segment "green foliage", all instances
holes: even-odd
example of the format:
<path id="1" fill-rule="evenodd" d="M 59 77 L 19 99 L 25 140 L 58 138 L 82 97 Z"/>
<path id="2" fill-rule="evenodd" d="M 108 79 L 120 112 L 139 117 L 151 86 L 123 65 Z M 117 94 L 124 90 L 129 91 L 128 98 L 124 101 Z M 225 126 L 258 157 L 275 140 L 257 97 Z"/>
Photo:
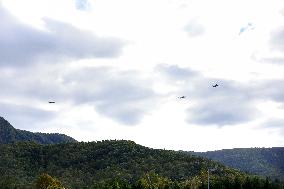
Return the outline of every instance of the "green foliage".
<path id="1" fill-rule="evenodd" d="M 51 145 L 42 145 L 30 142 L 10 144 L 0 144 L 0 175 L 4 175 L 11 180 L 10 184 L 3 183 L 11 188 L 15 186 L 18 188 L 33 188 L 33 184 L 40 174 L 44 172 L 54 176 L 60 180 L 65 187 L 77 189 L 86 188 L 98 189 L 121 188 L 130 189 L 147 188 L 151 189 L 158 188 L 170 189 L 175 188 L 189 188 L 194 189 L 207 188 L 207 168 L 211 167 L 216 169 L 210 175 L 210 185 L 212 188 L 233 187 L 238 188 L 255 183 L 264 183 L 265 179 L 252 180 L 250 176 L 236 170 L 231 169 L 213 161 L 181 152 L 152 149 L 138 145 L 131 141 L 120 141 L 113 140 L 109 141 L 94 142 L 82 143 L 70 143 Z M 6 181 L 0 177 L 0 184 Z M 268 185 L 272 185 L 272 181 L 268 180 Z"/>
<path id="2" fill-rule="evenodd" d="M 20 142 L 26 141 L 35 142 L 41 144 L 53 144 L 62 143 L 73 142 L 77 142 L 76 140 L 70 137 L 63 134 L 57 134 L 35 133 L 27 131 L 16 129 L 7 121 L 4 118 L 0 117 L 0 144 L 6 144 Z"/>
<path id="3" fill-rule="evenodd" d="M 268 176 L 274 179 L 284 180 L 284 147 L 278 147 L 276 148 L 243 148 L 231 149 L 216 151 L 201 153 L 194 153 L 194 154 L 214 160 L 233 168 L 238 169 L 242 171 L 263 176 L 264 177 Z"/>
<path id="4" fill-rule="evenodd" d="M 79 143 L 70 137 L 58 134 L 44 134 L 18 130 L 12 127 L 4 118 L 0 117 L 0 189 L 63 189 L 62 184 L 57 180 L 48 175 L 52 175 L 59 179 L 67 188 L 82 189 L 171 189 L 206 189 L 208 184 L 207 177 L 207 172 L 208 168 L 214 168 L 214 170 L 210 175 L 210 189 L 248 189 L 252 188 L 267 189 L 283 189 L 283 183 L 278 180 L 273 181 L 268 178 L 264 179 L 246 174 L 213 161 L 187 153 L 174 151 L 151 149 L 138 145 L 131 141 L 107 141 L 83 143 Z M 284 162 L 283 148 L 273 148 L 271 149 L 257 149 L 252 152 L 249 150 L 241 150 L 234 153 L 226 151 L 216 155 L 215 153 L 197 154 L 214 159 L 222 158 L 224 163 L 243 170 L 248 167 L 250 171 L 265 170 L 262 174 L 280 178 L 274 176 L 283 176 Z"/>
<path id="5" fill-rule="evenodd" d="M 16 182 L 15 178 L 7 177 L 3 177 L 0 181 L 0 188 L 2 189 L 6 189 L 15 188 L 16 184 Z"/>
<path id="6" fill-rule="evenodd" d="M 177 181 L 173 181 L 167 178 L 161 176 L 152 172 L 146 174 L 135 183 L 129 183 L 122 180 L 116 179 L 112 181 L 106 182 L 97 183 L 96 185 L 93 185 L 92 189 L 207 189 L 208 183 L 201 180 L 197 177 L 193 180 Z M 266 180 L 251 176 L 246 178 L 237 177 L 233 180 L 226 177 L 210 180 L 210 189 L 283 189 L 283 185 L 277 184 L 270 181 L 266 183 Z M 235 182 L 237 178 L 237 183 Z"/>
<path id="7" fill-rule="evenodd" d="M 36 182 L 36 189 L 64 189 L 64 188 L 60 182 L 60 181 L 54 178 L 53 178 L 49 175 L 45 173 L 44 173 L 42 174 L 38 177 L 38 178 Z"/>

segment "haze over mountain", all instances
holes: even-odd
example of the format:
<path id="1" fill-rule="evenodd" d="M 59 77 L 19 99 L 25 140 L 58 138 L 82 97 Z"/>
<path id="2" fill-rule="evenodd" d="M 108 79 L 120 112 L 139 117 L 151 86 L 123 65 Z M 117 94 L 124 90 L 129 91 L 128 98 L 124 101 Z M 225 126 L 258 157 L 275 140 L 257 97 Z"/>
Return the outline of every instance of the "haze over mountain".
<path id="1" fill-rule="evenodd" d="M 236 169 L 250 173 L 260 175 L 265 177 L 266 176 L 279 179 L 284 180 L 284 147 L 275 147 L 273 148 L 243 148 L 227 149 L 215 151 L 211 151 L 199 153 L 194 153 L 194 154 L 207 158 L 217 161 L 223 164 Z"/>
<path id="2" fill-rule="evenodd" d="M 43 133 L 35 133 L 23 130 L 16 129 L 6 120 L 2 117 L 0 117 L 0 143 L 2 144 L 6 144 L 11 143 L 28 141 L 31 142 L 35 142 L 39 144 L 53 144 L 71 142 L 77 142 L 76 140 L 71 137 L 67 136 L 67 135 L 55 133 L 51 134 Z"/>

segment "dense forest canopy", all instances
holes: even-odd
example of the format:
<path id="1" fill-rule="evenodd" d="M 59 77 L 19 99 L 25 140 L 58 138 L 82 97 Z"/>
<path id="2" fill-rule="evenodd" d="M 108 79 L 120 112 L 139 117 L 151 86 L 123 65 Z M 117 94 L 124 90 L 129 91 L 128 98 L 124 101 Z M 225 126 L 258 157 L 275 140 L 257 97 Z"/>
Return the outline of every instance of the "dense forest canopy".
<path id="1" fill-rule="evenodd" d="M 211 185 L 216 188 L 226 183 L 231 186 L 237 183 L 244 185 L 247 183 L 254 182 L 261 186 L 266 183 L 274 186 L 271 180 L 261 179 L 252 175 L 248 175 L 239 171 L 229 168 L 219 163 L 203 158 L 181 152 L 155 149 L 148 148 L 137 144 L 131 141 L 124 141 L 108 140 L 97 142 L 88 142 L 68 143 L 52 145 L 42 145 L 29 142 L 10 144 L 0 144 L 0 174 L 5 176 L 1 178 L 0 184 L 8 180 L 20 188 L 25 186 L 29 188 L 34 187 L 35 180 L 43 173 L 48 174 L 57 179 L 67 188 L 96 188 L 107 187 L 113 184 L 132 186 L 140 185 L 145 188 L 150 187 L 149 183 L 149 179 L 158 184 L 172 186 L 177 185 L 181 188 L 185 187 L 186 183 L 197 188 L 201 188 L 206 186 L 208 174 L 208 168 L 210 168 Z M 279 186 L 275 184 L 275 188 L 280 188 L 280 182 Z"/>
<path id="2" fill-rule="evenodd" d="M 230 149 L 200 153 L 192 153 L 200 156 L 221 162 L 221 163 L 234 168 L 247 172 L 257 174 L 263 176 L 268 176 L 272 178 L 277 179 L 284 180 L 284 147 L 275 147 L 273 148 L 242 148 Z"/>
<path id="3" fill-rule="evenodd" d="M 251 173 L 257 173 L 257 165 L 255 171 L 255 162 L 250 162 L 246 159 L 255 160 L 266 168 L 273 164 L 275 167 L 271 167 L 269 171 L 276 167 L 283 171 L 283 148 L 273 148 L 273 153 L 269 155 L 269 149 L 265 150 L 233 150 L 233 155 L 228 155 L 228 152 L 221 154 L 209 153 L 191 153 L 180 151 L 176 151 L 153 149 L 139 145 L 132 141 L 120 140 L 109 140 L 94 142 L 78 142 L 72 138 L 61 134 L 54 134 L 34 133 L 16 129 L 7 121 L 0 116 L 0 189 L 7 189 L 27 188 L 36 189 L 90 188 L 95 189 L 125 188 L 142 189 L 172 188 L 179 189 L 187 188 L 194 189 L 204 189 L 208 187 L 208 175 L 210 175 L 210 188 L 227 188 L 246 189 L 265 188 L 278 189 L 283 188 L 283 183 L 279 180 L 274 180 L 274 178 L 261 178 L 255 175 L 239 171 L 249 169 Z M 220 163 L 208 159 L 213 157 L 223 157 L 226 161 L 222 162 L 227 165 L 231 162 L 228 166 L 239 168 L 239 170 L 230 168 Z M 271 172 L 264 171 L 262 175 L 269 176 Z M 233 163 L 238 164 L 245 167 L 237 167 Z M 268 161 L 262 161 L 265 156 Z M 232 156 L 234 160 L 227 158 Z M 279 172 L 281 176 L 284 173 Z"/>

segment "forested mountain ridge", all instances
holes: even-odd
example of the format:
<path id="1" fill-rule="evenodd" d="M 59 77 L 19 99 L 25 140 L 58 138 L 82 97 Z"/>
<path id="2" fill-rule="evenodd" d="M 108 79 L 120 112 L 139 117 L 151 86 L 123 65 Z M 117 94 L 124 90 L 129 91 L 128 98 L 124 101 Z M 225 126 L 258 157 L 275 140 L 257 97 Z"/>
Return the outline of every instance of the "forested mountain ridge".
<path id="1" fill-rule="evenodd" d="M 71 137 L 68 136 L 63 134 L 53 133 L 55 134 L 39 133 L 35 133 L 23 130 L 17 129 L 16 129 L 6 120 L 2 117 L 0 117 L 0 143 L 2 144 L 6 144 L 11 143 L 28 141 L 35 142 L 41 144 L 53 144 L 60 143 L 73 142 L 77 142 L 76 140 Z"/>
<path id="2" fill-rule="evenodd" d="M 211 173 L 211 178 L 216 180 L 229 179 L 233 181 L 237 177 L 244 179 L 246 175 L 239 171 L 228 168 L 219 163 L 203 158 L 180 152 L 164 150 L 151 149 L 137 144 L 131 141 L 117 141 L 113 141 L 68 143 L 52 145 L 42 145 L 34 143 L 26 143 L 4 144 L 0 144 L 0 174 L 6 176 L 1 179 L 10 180 L 19 185 L 24 183 L 27 186 L 31 186 L 35 179 L 42 173 L 47 173 L 57 178 L 68 188 L 89 188 L 96 183 L 108 183 L 115 179 L 119 179 L 129 183 L 135 183 L 147 173 L 157 174 L 163 178 L 170 179 L 177 182 L 189 180 L 199 185 L 207 181 L 207 168 L 214 168 L 214 172 Z"/>
<path id="3" fill-rule="evenodd" d="M 257 177 L 228 167 L 215 161 L 202 157 L 181 151 L 176 151 L 153 149 L 139 145 L 132 141 L 118 140 L 109 140 L 94 142 L 77 142 L 67 135 L 35 133 L 16 129 L 7 121 L 0 116 L 0 189 L 39 189 L 36 181 L 46 178 L 56 185 L 55 188 L 60 188 L 60 186 L 71 189 L 88 189 L 154 189 L 165 188 L 172 189 L 203 189 L 207 188 L 208 178 L 208 169 L 210 169 L 210 189 L 228 188 L 233 189 L 283 189 L 283 183 Z M 54 181 L 52 177 L 56 178 Z"/>
<path id="4" fill-rule="evenodd" d="M 268 177 L 284 180 L 284 147 L 275 147 L 271 148 L 243 148 L 227 149 L 216 151 L 212 151 L 197 153 L 192 153 L 197 155 L 217 161 L 223 164 L 236 169 L 247 172 L 264 176 L 270 176 Z"/>

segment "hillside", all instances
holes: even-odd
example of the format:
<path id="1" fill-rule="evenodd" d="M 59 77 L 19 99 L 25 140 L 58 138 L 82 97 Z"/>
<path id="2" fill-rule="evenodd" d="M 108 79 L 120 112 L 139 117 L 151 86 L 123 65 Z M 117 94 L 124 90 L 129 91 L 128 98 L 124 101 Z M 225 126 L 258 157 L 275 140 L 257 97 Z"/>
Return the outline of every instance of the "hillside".
<path id="1" fill-rule="evenodd" d="M 233 178 L 237 177 L 244 178 L 245 174 L 226 167 L 218 163 L 201 157 L 197 157 L 179 152 L 163 150 L 152 149 L 138 145 L 131 141 L 101 141 L 103 142 L 75 143 L 69 143 L 53 145 L 41 145 L 34 143 L 27 143 L 5 144 L 0 145 L 0 173 L 6 176 L 1 179 L 10 180 L 19 185 L 23 183 L 29 187 L 41 173 L 45 172 L 59 179 L 63 184 L 69 188 L 78 188 L 89 187 L 96 183 L 109 182 L 114 179 L 118 178 L 129 183 L 135 183 L 147 173 L 155 173 L 162 177 L 176 181 L 183 181 L 193 179 L 197 182 L 205 184 L 207 180 L 207 167 L 216 169 L 211 174 L 212 179 L 218 180 L 225 178 Z"/>
<path id="2" fill-rule="evenodd" d="M 94 189 L 113 188 L 138 188 L 142 189 L 147 188 L 172 188 L 181 189 L 186 188 L 203 189 L 207 188 L 208 168 L 212 169 L 210 173 L 210 189 L 226 188 L 251 189 L 256 188 L 260 189 L 265 188 L 269 188 L 274 189 L 283 188 L 283 183 L 275 183 L 268 179 L 262 179 L 225 166 L 222 164 L 200 156 L 205 156 L 206 153 L 202 154 L 196 153 L 192 154 L 181 151 L 174 151 L 153 149 L 142 146 L 130 141 L 120 140 L 92 142 L 76 142 L 73 138 L 60 134 L 53 134 L 33 133 L 16 129 L 7 121 L 0 116 L 0 188 L 10 189 L 35 188 L 35 181 L 42 173 L 46 173 L 60 180 L 65 187 L 70 188 L 90 188 Z M 277 148 L 273 157 L 266 157 L 274 162 L 264 162 L 259 160 L 260 154 L 253 154 L 259 157 L 254 157 L 249 153 L 245 157 L 239 152 L 236 158 L 236 165 L 238 162 L 237 157 L 244 158 L 251 157 L 251 161 L 258 160 L 266 168 L 273 164 L 278 168 L 283 170 L 283 156 L 283 152 L 282 148 Z M 243 164 L 250 168 L 253 164 Z M 269 172 L 263 172 L 262 175 L 269 175 Z M 251 172 L 256 173 L 253 169 Z"/>
<path id="3" fill-rule="evenodd" d="M 57 134 L 35 133 L 27 131 L 16 129 L 6 120 L 2 117 L 0 117 L 0 143 L 2 144 L 6 144 L 11 143 L 28 141 L 35 142 L 41 144 L 53 144 L 71 142 L 76 142 L 76 140 L 66 135 L 62 134 Z"/>
<path id="4" fill-rule="evenodd" d="M 246 172 L 279 179 L 284 180 L 284 147 L 277 147 L 273 148 L 243 148 L 229 149 L 216 151 L 212 151 L 201 153 L 194 153 L 194 154 L 214 160 L 218 161 L 230 167 L 238 169 Z"/>

